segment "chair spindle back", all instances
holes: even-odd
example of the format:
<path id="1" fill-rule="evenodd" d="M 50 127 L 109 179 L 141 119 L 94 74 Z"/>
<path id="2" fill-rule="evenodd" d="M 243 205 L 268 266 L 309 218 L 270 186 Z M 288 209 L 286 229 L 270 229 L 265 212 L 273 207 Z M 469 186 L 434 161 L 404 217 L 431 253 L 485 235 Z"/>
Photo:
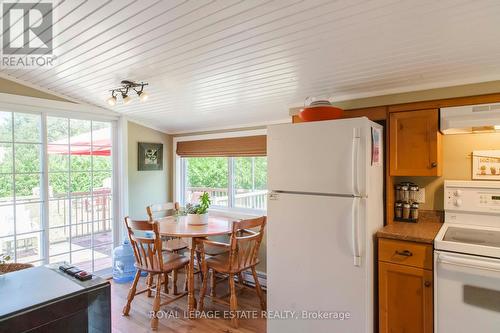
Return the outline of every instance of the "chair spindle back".
<path id="1" fill-rule="evenodd" d="M 179 203 L 177 202 L 167 202 L 169 203 L 157 204 L 153 204 L 149 206 L 146 207 L 147 214 L 149 218 L 150 221 L 152 221 L 156 218 L 160 217 L 164 217 L 172 215 L 173 210 L 175 212 L 179 210 Z"/>
<path id="2" fill-rule="evenodd" d="M 128 217 L 125 217 L 125 224 L 127 229 L 130 242 L 133 249 L 136 262 L 136 267 L 146 270 L 153 271 L 162 271 L 163 267 L 162 246 L 161 237 L 160 239 L 158 223 L 150 221 L 142 221 L 132 220 Z"/>
<path id="3" fill-rule="evenodd" d="M 258 256 L 258 252 L 263 236 L 266 223 L 266 217 L 264 216 L 258 218 L 243 220 L 233 222 L 230 244 L 229 270 L 233 267 L 248 267 L 256 264 Z M 248 229 L 259 228 L 256 232 Z"/>

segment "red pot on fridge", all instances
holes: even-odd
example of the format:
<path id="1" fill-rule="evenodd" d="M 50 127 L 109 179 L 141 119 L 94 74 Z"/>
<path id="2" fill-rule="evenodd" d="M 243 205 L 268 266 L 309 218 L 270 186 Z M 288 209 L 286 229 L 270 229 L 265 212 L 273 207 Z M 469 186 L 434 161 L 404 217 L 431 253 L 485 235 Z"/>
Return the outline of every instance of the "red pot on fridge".
<path id="1" fill-rule="evenodd" d="M 333 106 L 330 101 L 326 100 L 320 100 L 312 102 L 307 106 L 302 109 L 299 114 L 299 118 L 305 122 L 315 121 L 332 120 L 342 118 L 344 111 L 340 108 Z"/>

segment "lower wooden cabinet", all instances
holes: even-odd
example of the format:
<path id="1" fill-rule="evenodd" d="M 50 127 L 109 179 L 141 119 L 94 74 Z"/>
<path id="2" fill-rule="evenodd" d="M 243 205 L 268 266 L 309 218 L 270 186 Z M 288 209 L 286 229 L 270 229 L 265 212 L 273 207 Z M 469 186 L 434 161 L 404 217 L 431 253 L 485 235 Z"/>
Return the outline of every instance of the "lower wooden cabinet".
<path id="1" fill-rule="evenodd" d="M 379 315 L 380 333 L 433 333 L 433 271 L 422 267 L 414 267 L 398 263 L 393 263 L 398 261 L 398 257 L 403 256 L 413 256 L 413 252 L 408 250 L 406 252 L 395 251 L 393 257 L 388 258 L 387 261 L 379 261 L 378 265 L 379 273 Z M 387 253 L 383 242 L 379 242 L 379 253 L 383 252 Z M 412 242 L 400 242 L 404 247 L 404 243 L 408 243 L 410 249 Z"/>

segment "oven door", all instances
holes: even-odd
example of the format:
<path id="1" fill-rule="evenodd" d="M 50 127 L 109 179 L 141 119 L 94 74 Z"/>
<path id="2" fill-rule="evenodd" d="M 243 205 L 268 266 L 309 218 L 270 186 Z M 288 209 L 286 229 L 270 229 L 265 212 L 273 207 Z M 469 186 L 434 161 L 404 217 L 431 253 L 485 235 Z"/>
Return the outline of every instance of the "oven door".
<path id="1" fill-rule="evenodd" d="M 482 333 L 499 332 L 500 326 L 500 260 L 491 258 L 445 252 L 435 250 L 435 333 Z"/>

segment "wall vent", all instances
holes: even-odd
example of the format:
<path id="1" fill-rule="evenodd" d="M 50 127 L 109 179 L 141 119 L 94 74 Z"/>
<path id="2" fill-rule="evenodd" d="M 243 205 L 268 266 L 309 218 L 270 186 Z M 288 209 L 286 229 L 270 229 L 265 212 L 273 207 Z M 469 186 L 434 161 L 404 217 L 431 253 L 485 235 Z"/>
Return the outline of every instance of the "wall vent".
<path id="1" fill-rule="evenodd" d="M 493 104 L 491 105 L 483 105 L 473 106 L 472 109 L 473 112 L 477 112 L 494 111 L 500 111 L 500 104 Z"/>

